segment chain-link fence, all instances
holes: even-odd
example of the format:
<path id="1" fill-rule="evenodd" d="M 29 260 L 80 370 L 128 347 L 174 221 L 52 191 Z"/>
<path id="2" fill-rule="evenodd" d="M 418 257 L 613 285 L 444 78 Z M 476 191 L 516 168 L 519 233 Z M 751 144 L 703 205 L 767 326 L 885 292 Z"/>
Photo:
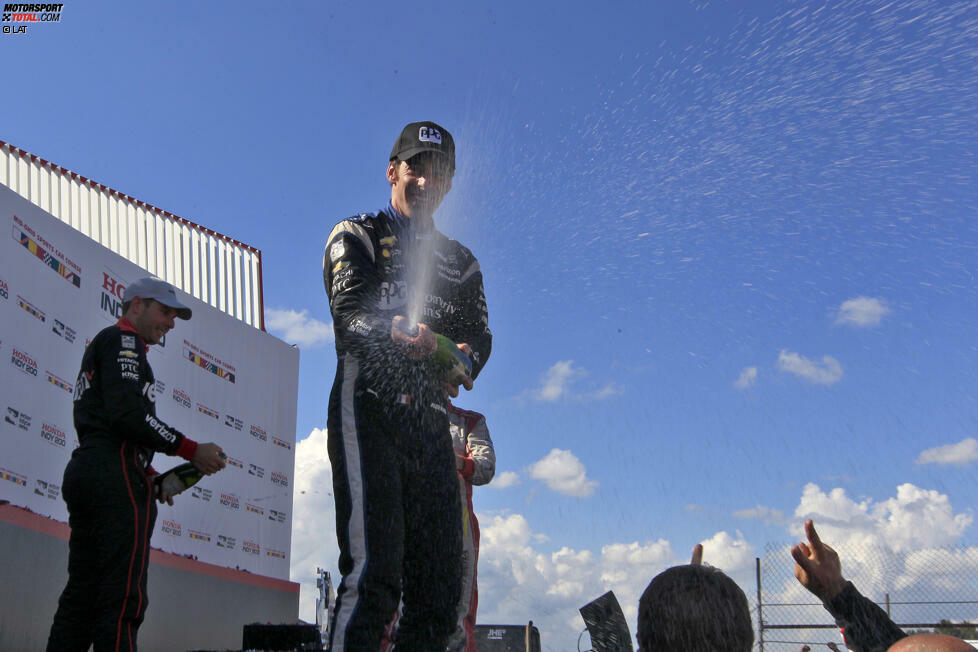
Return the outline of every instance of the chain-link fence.
<path id="1" fill-rule="evenodd" d="M 851 581 L 863 595 L 878 603 L 902 629 L 932 629 L 943 621 L 978 623 L 978 547 L 938 548 L 908 551 L 894 550 L 865 542 L 836 547 L 842 561 L 844 576 Z M 790 545 L 768 545 L 763 558 L 757 560 L 755 593 L 751 597 L 753 615 L 758 634 L 754 648 L 766 652 L 798 652 L 807 644 L 814 652 L 831 649 L 825 644 L 832 642 L 845 652 L 841 633 L 819 601 L 799 584 L 793 575 L 794 561 L 790 554 Z"/>

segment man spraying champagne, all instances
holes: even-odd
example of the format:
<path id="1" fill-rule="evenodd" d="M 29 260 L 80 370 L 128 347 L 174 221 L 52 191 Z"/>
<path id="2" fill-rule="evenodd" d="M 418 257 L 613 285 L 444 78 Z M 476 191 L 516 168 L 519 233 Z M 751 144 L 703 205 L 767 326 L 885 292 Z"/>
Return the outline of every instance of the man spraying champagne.
<path id="1" fill-rule="evenodd" d="M 357 215 L 337 223 L 327 239 L 323 263 L 324 280 L 333 319 L 338 362 L 329 404 L 328 447 L 332 469 L 341 575 L 331 632 L 331 650 L 375 650 L 388 641 L 402 594 L 404 614 L 397 629 L 396 650 L 441 651 L 455 628 L 455 611 L 461 588 L 461 513 L 454 452 L 448 427 L 448 396 L 457 396 L 459 385 L 470 389 L 490 354 L 491 340 L 480 266 L 470 250 L 436 230 L 432 215 L 450 189 L 455 168 L 455 147 L 451 134 L 432 121 L 407 124 L 395 142 L 386 171 L 391 200 L 379 211 Z M 446 380 L 438 349 L 450 339 L 471 360 L 471 371 Z"/>

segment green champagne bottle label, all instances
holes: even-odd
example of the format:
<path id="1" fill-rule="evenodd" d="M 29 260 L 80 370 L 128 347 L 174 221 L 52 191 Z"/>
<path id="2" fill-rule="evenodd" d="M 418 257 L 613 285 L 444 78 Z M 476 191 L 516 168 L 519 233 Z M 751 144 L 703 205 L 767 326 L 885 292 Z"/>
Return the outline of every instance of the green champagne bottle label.
<path id="1" fill-rule="evenodd" d="M 472 364 L 470 358 L 450 339 L 440 334 L 436 334 L 437 348 L 433 355 L 436 363 L 442 372 L 442 379 L 447 382 L 456 385 L 460 384 L 463 376 L 471 376 L 472 370 Z"/>

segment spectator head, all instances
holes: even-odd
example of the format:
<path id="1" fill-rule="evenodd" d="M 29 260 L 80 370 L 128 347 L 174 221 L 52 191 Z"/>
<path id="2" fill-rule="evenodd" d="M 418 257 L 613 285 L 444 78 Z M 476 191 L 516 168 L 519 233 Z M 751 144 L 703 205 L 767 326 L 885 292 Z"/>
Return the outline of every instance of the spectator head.
<path id="1" fill-rule="evenodd" d="M 735 582 L 718 569 L 709 566 L 683 565 L 667 569 L 654 578 L 643 593 L 639 605 L 637 639 L 642 652 L 714 652 L 718 650 L 733 652 L 750 652 L 754 638 L 747 598 Z"/>
<path id="2" fill-rule="evenodd" d="M 917 634 L 900 640 L 889 648 L 888 652 L 974 652 L 975 648 L 956 637 L 939 634 Z"/>

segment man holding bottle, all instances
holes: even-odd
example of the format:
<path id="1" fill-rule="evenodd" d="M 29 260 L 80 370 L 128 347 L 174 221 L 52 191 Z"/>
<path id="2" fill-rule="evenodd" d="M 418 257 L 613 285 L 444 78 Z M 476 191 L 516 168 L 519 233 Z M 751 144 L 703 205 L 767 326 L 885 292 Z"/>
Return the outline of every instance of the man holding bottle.
<path id="1" fill-rule="evenodd" d="M 455 609 L 460 594 L 461 514 L 453 448 L 448 426 L 448 396 L 457 396 L 459 384 L 469 389 L 491 352 L 491 337 L 479 263 L 467 248 L 435 229 L 432 216 L 451 186 L 455 167 L 455 147 L 450 133 L 432 121 L 407 124 L 396 141 L 386 170 L 391 199 L 383 209 L 343 220 L 331 230 L 324 253 L 324 280 L 334 322 L 338 362 L 329 404 L 328 445 L 332 469 L 342 581 L 338 589 L 330 647 L 335 651 L 377 649 L 393 630 L 399 599 L 403 596 L 403 616 L 397 626 L 397 650 L 442 650 L 455 627 Z M 471 373 L 445 382 L 439 347 L 446 337 L 471 359 Z"/>
<path id="2" fill-rule="evenodd" d="M 172 497 L 159 489 L 151 463 L 155 451 L 185 458 L 204 474 L 212 474 L 225 467 L 220 447 L 213 443 L 198 444 L 156 417 L 154 376 L 147 359 L 148 345 L 157 344 L 175 325 L 174 318 L 190 319 L 192 311 L 178 300 L 174 287 L 155 278 L 143 278 L 128 285 L 123 296 L 123 316 L 116 324 L 100 331 L 86 348 L 75 387 L 74 420 L 79 442 L 65 470 L 62 491 L 68 508 L 71 531 L 69 542 L 68 579 L 52 624 L 47 649 L 51 651 L 85 651 L 94 643 L 95 650 L 135 651 L 137 631 L 145 615 L 149 542 L 157 512 L 153 499 L 172 503 Z"/>

